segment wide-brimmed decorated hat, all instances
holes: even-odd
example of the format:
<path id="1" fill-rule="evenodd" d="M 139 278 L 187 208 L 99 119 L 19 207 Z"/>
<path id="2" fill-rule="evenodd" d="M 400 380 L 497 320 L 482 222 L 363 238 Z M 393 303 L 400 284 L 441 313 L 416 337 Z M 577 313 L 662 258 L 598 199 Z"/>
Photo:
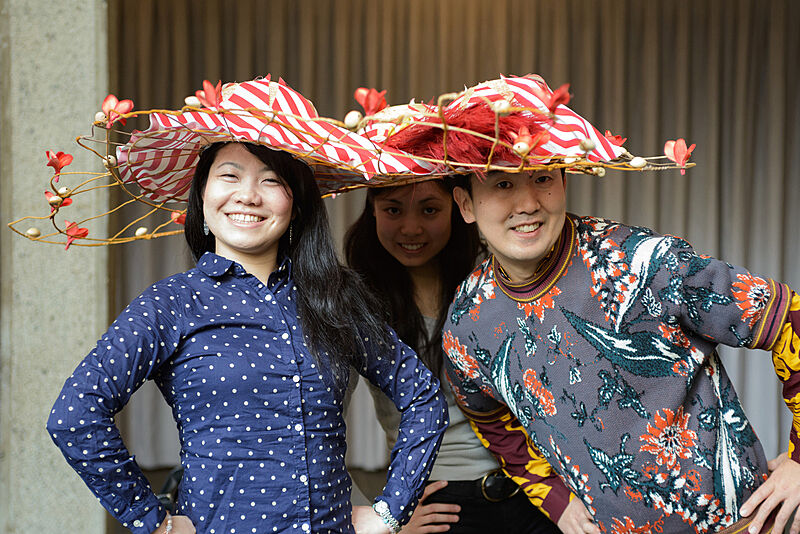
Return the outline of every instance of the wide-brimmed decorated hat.
<path id="1" fill-rule="evenodd" d="M 603 135 L 590 123 L 567 106 L 570 98 L 567 84 L 553 91 L 539 75 L 529 75 L 520 77 L 505 77 L 481 83 L 462 92 L 442 95 L 436 104 L 412 104 L 383 109 L 363 119 L 359 133 L 386 150 L 398 150 L 415 156 L 419 161 L 419 167 L 428 168 L 431 175 L 443 175 L 476 172 L 479 176 L 490 171 L 520 172 L 541 169 L 563 168 L 570 172 L 579 172 L 603 176 L 607 168 L 644 171 L 680 168 L 681 172 L 695 164 L 686 163 L 695 145 L 688 147 L 683 139 L 665 142 L 664 155 L 650 157 L 634 156 L 623 147 L 624 139 L 607 131 Z M 370 185 L 395 185 L 419 179 L 420 168 L 416 168 L 406 177 L 386 177 L 372 181 Z"/>
<path id="2" fill-rule="evenodd" d="M 343 122 L 318 116 L 311 102 L 281 80 L 273 81 L 267 76 L 247 82 L 214 85 L 206 81 L 204 87 L 186 100 L 186 106 L 179 110 L 156 110 L 134 111 L 133 102 L 108 95 L 96 116 L 91 135 L 79 137 L 77 143 L 101 158 L 108 172 L 100 173 L 62 171 L 72 160 L 72 156 L 63 152 L 46 152 L 47 163 L 54 171 L 43 197 L 43 208 L 51 210 L 47 215 L 24 217 L 8 225 L 16 232 L 35 241 L 89 246 L 125 242 L 181 233 L 186 201 L 199 157 L 205 147 L 218 142 L 248 142 L 287 152 L 312 166 L 323 196 L 365 185 L 375 175 L 411 175 L 427 173 L 432 167 L 389 147 L 377 150 L 374 142 L 347 128 Z M 123 199 L 108 212 L 79 220 L 69 216 L 69 206 L 74 206 L 80 194 L 99 187 L 116 187 L 124 192 Z M 84 225 L 118 210 L 130 202 L 147 205 L 146 214 L 122 222 L 121 228 L 105 236 Z M 149 128 L 128 133 L 117 128 L 131 118 L 149 116 Z M 53 229 L 45 232 L 38 225 L 50 222 Z"/>

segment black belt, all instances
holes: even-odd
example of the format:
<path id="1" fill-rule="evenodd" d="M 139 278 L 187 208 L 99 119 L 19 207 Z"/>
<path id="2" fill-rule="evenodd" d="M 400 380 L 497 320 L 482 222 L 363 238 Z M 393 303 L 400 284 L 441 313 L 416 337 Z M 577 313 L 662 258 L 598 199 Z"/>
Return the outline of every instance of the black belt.
<path id="1" fill-rule="evenodd" d="M 476 497 L 481 497 L 491 502 L 499 502 L 507 499 L 515 495 L 520 491 L 520 487 L 500 469 L 496 469 L 485 474 L 481 479 L 465 481 L 448 481 L 448 486 L 441 491 L 448 493 L 455 493 L 467 496 Z"/>

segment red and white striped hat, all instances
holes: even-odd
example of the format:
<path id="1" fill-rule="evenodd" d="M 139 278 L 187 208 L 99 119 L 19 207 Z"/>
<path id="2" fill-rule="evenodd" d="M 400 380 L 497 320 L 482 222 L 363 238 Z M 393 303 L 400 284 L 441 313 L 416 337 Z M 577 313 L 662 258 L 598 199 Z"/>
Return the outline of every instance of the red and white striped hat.
<path id="1" fill-rule="evenodd" d="M 548 168 L 564 168 L 568 171 L 604 175 L 606 168 L 626 170 L 651 170 L 677 167 L 664 156 L 650 158 L 634 157 L 621 145 L 626 140 L 608 133 L 601 134 L 593 125 L 565 105 L 569 101 L 568 84 L 553 91 L 538 74 L 520 77 L 505 77 L 481 83 L 458 94 L 442 95 L 439 106 L 428 106 L 424 115 L 405 122 L 395 121 L 393 131 L 385 125 L 370 124 L 369 128 L 378 131 L 385 138 L 382 143 L 385 149 L 396 149 L 413 155 L 419 159 L 421 166 L 433 166 L 432 174 L 445 174 L 493 171 L 519 172 Z"/>
<path id="2" fill-rule="evenodd" d="M 154 202 L 186 200 L 199 156 L 204 148 L 213 143 L 231 141 L 254 143 L 285 151 L 314 166 L 322 194 L 326 195 L 364 185 L 373 175 L 426 173 L 429 167 L 395 149 L 376 151 L 374 143 L 328 119 L 320 118 L 310 101 L 281 81 L 276 82 L 267 77 L 250 81 L 214 86 L 207 82 L 195 98 L 186 99 L 189 107 L 174 112 L 157 110 L 135 112 L 118 115 L 123 118 L 146 114 L 150 116 L 150 125 L 145 131 L 134 131 L 125 145 L 116 148 L 118 171 L 123 183 L 135 183 L 142 189 L 146 198 Z"/>

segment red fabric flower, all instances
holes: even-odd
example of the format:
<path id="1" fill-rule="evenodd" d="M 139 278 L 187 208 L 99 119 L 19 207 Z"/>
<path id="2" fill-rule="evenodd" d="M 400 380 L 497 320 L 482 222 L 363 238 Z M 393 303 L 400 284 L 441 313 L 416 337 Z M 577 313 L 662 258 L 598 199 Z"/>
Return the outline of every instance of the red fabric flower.
<path id="1" fill-rule="evenodd" d="M 530 147 L 532 143 L 532 137 L 529 130 L 526 126 L 522 126 L 519 130 L 518 133 L 510 132 L 509 133 L 510 136 L 515 143 L 524 143 Z"/>
<path id="2" fill-rule="evenodd" d="M 51 205 L 51 214 L 55 211 L 57 207 L 59 208 L 69 206 L 73 202 L 71 198 L 67 197 L 68 198 L 62 198 L 61 202 L 56 206 Z M 48 201 L 48 205 L 50 203 L 50 199 L 57 195 L 55 195 L 49 191 L 45 191 L 44 193 Z"/>
<path id="3" fill-rule="evenodd" d="M 173 223 L 184 225 L 186 217 L 186 213 L 178 212 L 171 212 L 170 217 Z"/>
<path id="4" fill-rule="evenodd" d="M 628 138 L 624 138 L 619 135 L 614 135 L 608 130 L 606 130 L 604 135 L 607 140 L 613 144 L 617 146 L 622 146 Z"/>
<path id="5" fill-rule="evenodd" d="M 119 115 L 130 112 L 134 106 L 132 100 L 128 99 L 120 101 L 118 99 L 115 95 L 109 94 L 104 100 L 101 107 L 107 118 L 106 127 L 108 130 L 114 122 L 118 120 L 122 125 L 126 125 L 126 119 Z"/>
<path id="6" fill-rule="evenodd" d="M 570 84 L 568 83 L 561 86 L 551 94 L 549 100 L 545 102 L 550 112 L 554 113 L 556 108 L 560 105 L 566 105 L 570 100 L 569 88 Z"/>
<path id="7" fill-rule="evenodd" d="M 64 250 L 68 250 L 73 241 L 80 238 L 84 238 L 88 236 L 89 232 L 87 228 L 78 227 L 77 223 L 64 220 L 67 225 L 65 233 L 68 237 L 66 245 Z"/>
<path id="8" fill-rule="evenodd" d="M 681 174 L 685 175 L 685 165 L 696 145 L 693 144 L 687 148 L 686 141 L 682 138 L 680 138 L 675 141 L 671 140 L 665 143 L 664 153 L 668 158 L 678 164 L 681 168 Z"/>
<path id="9" fill-rule="evenodd" d="M 549 154 L 547 150 L 542 148 L 542 146 L 550 141 L 550 134 L 545 130 L 541 130 L 533 136 L 531 147 L 531 152 L 539 156 L 546 156 Z"/>
<path id="10" fill-rule="evenodd" d="M 195 94 L 203 106 L 214 109 L 218 108 L 222 100 L 222 95 L 221 90 L 222 84 L 220 79 L 215 87 L 207 80 L 203 80 L 203 90 L 198 90 Z"/>
<path id="11" fill-rule="evenodd" d="M 376 89 L 361 87 L 355 91 L 354 96 L 355 100 L 364 108 L 366 115 L 373 115 L 378 112 L 387 107 L 387 102 L 385 98 L 386 90 L 379 92 Z"/>
<path id="12" fill-rule="evenodd" d="M 52 166 L 56 175 L 60 173 L 63 167 L 65 167 L 72 163 L 73 159 L 72 155 L 60 151 L 55 153 L 46 150 L 46 156 L 48 160 L 47 166 Z M 56 176 L 54 181 L 58 182 L 58 176 Z"/>

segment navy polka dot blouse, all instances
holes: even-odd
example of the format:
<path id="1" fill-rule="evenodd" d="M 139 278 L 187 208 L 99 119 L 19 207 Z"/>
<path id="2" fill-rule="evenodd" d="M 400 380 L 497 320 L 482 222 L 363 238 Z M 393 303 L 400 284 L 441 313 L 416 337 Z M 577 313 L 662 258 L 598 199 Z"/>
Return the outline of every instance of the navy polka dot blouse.
<path id="1" fill-rule="evenodd" d="M 207 252 L 195 268 L 154 284 L 128 306 L 66 382 L 52 410 L 47 429 L 65 457 L 107 509 L 135 534 L 152 532 L 166 515 L 134 460 L 122 442 L 113 418 L 145 380 L 153 379 L 171 408 L 180 433 L 183 474 L 176 511 L 191 518 L 199 533 L 230 534 L 285 532 L 351 532 L 350 480 L 344 465 L 346 442 L 342 407 L 347 377 L 335 377 L 328 365 L 319 365 L 306 346 L 297 314 L 290 260 L 285 260 L 265 285 L 234 262 Z M 393 399 L 403 414 L 399 440 L 393 452 L 389 479 L 380 497 L 402 523 L 410 514 L 427 478 L 447 422 L 446 404 L 436 378 L 392 332 L 392 345 L 380 347 L 365 340 L 369 353 L 361 373 Z"/>

